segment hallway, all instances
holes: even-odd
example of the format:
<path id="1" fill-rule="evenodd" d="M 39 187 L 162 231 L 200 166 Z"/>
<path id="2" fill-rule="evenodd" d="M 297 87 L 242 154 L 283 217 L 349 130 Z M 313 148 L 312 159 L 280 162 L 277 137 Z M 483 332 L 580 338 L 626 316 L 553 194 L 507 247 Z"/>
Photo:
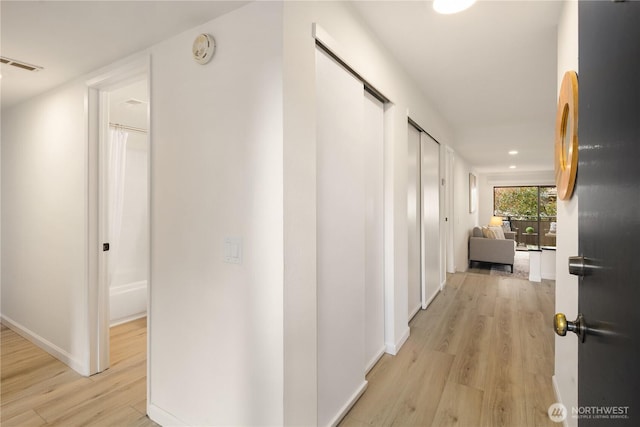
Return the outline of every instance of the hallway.
<path id="1" fill-rule="evenodd" d="M 427 309 L 419 312 L 410 323 L 411 336 L 396 357 L 384 355 L 368 375 L 368 389 L 341 423 L 341 427 L 362 426 L 452 426 L 556 426 L 547 416 L 547 409 L 555 400 L 552 384 L 554 353 L 554 334 L 551 326 L 554 308 L 555 282 L 534 283 L 518 279 L 468 273 L 449 274 L 446 288 Z"/>
<path id="2" fill-rule="evenodd" d="M 420 311 L 411 322 L 411 336 L 397 356 L 384 355 L 368 375 L 369 387 L 342 422 L 340 426 L 450 426 L 554 426 L 547 416 L 547 409 L 555 400 L 551 382 L 553 371 L 554 336 L 551 327 L 554 306 L 555 284 L 551 281 L 536 283 L 511 278 L 471 273 L 457 273 L 448 276 L 448 285 L 427 310 Z M 146 318 L 112 328 L 111 368 L 103 373 L 87 378 L 80 376 L 6 327 L 2 326 L 2 426 L 43 425 L 98 425 L 151 426 L 156 424 L 145 417 L 146 347 Z"/>

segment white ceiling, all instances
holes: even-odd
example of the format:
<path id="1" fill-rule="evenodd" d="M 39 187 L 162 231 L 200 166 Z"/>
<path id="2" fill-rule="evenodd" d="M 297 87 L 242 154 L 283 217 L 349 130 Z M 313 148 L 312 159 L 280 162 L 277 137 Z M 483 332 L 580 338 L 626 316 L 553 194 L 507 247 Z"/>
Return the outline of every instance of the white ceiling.
<path id="1" fill-rule="evenodd" d="M 433 11 L 430 1 L 387 1 L 353 2 L 353 6 L 379 37 L 381 42 L 409 72 L 429 99 L 454 129 L 456 150 L 480 171 L 508 172 L 510 164 L 517 166 L 517 171 L 553 170 L 553 145 L 556 104 L 556 28 L 562 5 L 562 1 L 527 0 L 480 0 L 469 9 L 456 15 L 441 15 Z M 508 150 L 519 150 L 518 156 L 509 156 Z"/>
<path id="2" fill-rule="evenodd" d="M 353 7 L 379 36 L 380 41 L 408 71 L 455 132 L 455 148 L 479 171 L 509 171 L 508 165 L 517 165 L 517 171 L 553 170 L 553 132 L 556 102 L 556 27 L 562 1 L 481 0 L 470 9 L 458 15 L 439 15 L 432 11 L 430 1 L 353 1 Z M 0 53 L 4 56 L 45 67 L 43 71 L 32 73 L 2 64 L 0 84 L 3 108 L 52 88 L 75 77 L 92 71 L 180 32 L 205 22 L 247 3 L 243 1 L 12 1 L 1 0 L 0 5 Z M 506 154 L 510 148 L 520 151 L 516 157 Z"/>
<path id="3" fill-rule="evenodd" d="M 42 71 L 30 72 L 2 64 L 0 82 L 3 108 L 59 85 L 76 77 L 98 69 L 128 55 L 144 49 L 158 42 L 244 5 L 247 1 L 13 1 L 1 0 L 0 5 L 0 51 L 2 56 L 45 67 Z"/>

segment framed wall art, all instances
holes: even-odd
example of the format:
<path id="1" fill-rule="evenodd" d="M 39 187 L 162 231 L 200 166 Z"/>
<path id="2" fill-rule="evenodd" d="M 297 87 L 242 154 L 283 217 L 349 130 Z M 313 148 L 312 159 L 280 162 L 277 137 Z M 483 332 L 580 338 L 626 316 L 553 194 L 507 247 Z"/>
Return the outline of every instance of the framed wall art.
<path id="1" fill-rule="evenodd" d="M 477 197 L 478 193 L 477 184 L 477 177 L 473 173 L 469 173 L 469 212 L 474 213 L 477 208 Z"/>

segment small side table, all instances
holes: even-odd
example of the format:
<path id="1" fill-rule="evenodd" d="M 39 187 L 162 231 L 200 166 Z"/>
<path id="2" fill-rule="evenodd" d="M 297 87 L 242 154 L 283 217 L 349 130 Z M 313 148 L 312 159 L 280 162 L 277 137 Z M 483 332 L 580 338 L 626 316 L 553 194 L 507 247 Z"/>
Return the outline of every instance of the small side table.
<path id="1" fill-rule="evenodd" d="M 542 278 L 541 279 L 542 250 L 535 245 L 528 245 L 529 259 L 529 281 L 536 282 L 541 282 Z"/>
<path id="2" fill-rule="evenodd" d="M 541 265 L 541 278 L 546 279 L 555 280 L 556 276 L 556 248 L 552 246 L 542 246 Z"/>

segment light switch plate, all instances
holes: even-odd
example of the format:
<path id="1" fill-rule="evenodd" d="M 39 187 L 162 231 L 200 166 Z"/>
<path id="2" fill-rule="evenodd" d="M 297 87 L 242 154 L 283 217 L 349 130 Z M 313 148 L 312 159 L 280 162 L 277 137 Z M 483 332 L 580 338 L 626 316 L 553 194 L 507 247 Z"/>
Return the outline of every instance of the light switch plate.
<path id="1" fill-rule="evenodd" d="M 223 258 L 226 263 L 238 264 L 242 264 L 242 238 L 228 237 L 224 239 L 224 249 Z"/>

